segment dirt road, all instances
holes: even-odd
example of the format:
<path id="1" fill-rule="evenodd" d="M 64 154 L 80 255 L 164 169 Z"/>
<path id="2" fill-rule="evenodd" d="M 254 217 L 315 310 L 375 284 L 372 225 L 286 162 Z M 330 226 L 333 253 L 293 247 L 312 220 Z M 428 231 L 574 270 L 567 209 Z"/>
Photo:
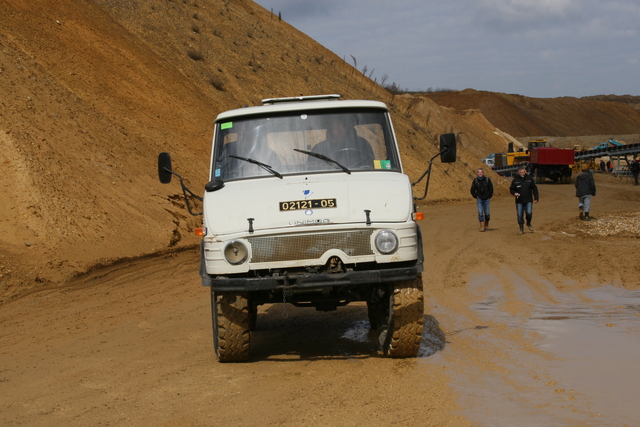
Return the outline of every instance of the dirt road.
<path id="1" fill-rule="evenodd" d="M 518 236 L 512 199 L 493 200 L 490 231 L 478 233 L 473 203 L 424 207 L 426 324 L 420 358 L 399 360 L 380 358 L 367 332 L 366 306 L 354 305 L 327 314 L 280 304 L 260 307 L 257 330 L 252 333 L 252 357 L 248 364 L 219 364 L 212 350 L 208 289 L 199 286 L 196 250 L 127 263 L 91 273 L 60 288 L 32 294 L 0 306 L 0 425 L 391 425 L 638 425 L 640 414 L 637 403 L 639 370 L 636 359 L 640 345 L 640 283 L 638 274 L 640 189 L 609 176 L 596 176 L 598 192 L 592 203 L 593 222 L 579 222 L 573 185 L 541 185 L 541 202 L 534 207 L 534 232 Z"/>

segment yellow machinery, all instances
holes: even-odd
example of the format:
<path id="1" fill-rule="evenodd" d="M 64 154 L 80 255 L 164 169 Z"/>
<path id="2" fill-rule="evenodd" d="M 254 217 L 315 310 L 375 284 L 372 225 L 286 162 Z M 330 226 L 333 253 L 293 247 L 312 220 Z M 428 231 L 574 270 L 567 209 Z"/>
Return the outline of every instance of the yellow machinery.
<path id="1" fill-rule="evenodd" d="M 574 164 L 572 165 L 572 169 L 573 173 L 578 173 L 578 174 L 590 168 L 594 170 L 597 170 L 597 166 L 595 162 L 595 159 L 587 159 L 583 160 L 576 160 Z"/>
<path id="2" fill-rule="evenodd" d="M 528 162 L 529 160 L 529 156 L 527 152 L 523 151 L 518 151 L 520 152 L 514 152 L 506 153 L 507 159 L 507 166 L 516 165 L 523 162 Z"/>

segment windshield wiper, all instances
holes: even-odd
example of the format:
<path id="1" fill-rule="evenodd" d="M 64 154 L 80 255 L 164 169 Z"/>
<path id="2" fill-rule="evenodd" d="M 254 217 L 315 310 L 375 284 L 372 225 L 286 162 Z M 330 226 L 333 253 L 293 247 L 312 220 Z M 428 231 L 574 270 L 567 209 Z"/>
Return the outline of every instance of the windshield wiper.
<path id="1" fill-rule="evenodd" d="M 348 174 L 351 174 L 351 171 L 346 167 L 341 164 L 337 161 L 331 158 L 321 154 L 305 150 L 297 149 L 294 148 L 294 151 L 300 152 L 308 155 L 314 157 L 318 158 L 328 163 L 337 165 L 339 167 L 345 172 Z"/>
<path id="2" fill-rule="evenodd" d="M 283 179 L 283 176 L 278 172 L 274 170 L 271 166 L 253 159 L 234 155 L 229 155 L 229 157 L 230 157 L 242 160 L 250 163 L 255 164 L 281 179 Z"/>

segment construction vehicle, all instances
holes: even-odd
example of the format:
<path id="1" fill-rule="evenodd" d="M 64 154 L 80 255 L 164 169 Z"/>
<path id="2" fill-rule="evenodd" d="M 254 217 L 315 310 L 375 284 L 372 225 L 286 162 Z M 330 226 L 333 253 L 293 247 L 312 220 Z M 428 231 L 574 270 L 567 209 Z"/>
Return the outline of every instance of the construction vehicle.
<path id="1" fill-rule="evenodd" d="M 547 177 L 555 182 L 566 183 L 571 183 L 571 171 L 579 173 L 589 168 L 596 169 L 596 159 L 603 158 L 610 158 L 615 163 L 614 173 L 627 171 L 629 161 L 628 157 L 640 155 L 640 143 L 631 143 L 627 144 L 610 138 L 606 143 L 599 144 L 596 148 L 587 150 L 583 149 L 578 145 L 574 145 L 574 149 L 564 149 L 547 146 L 547 139 L 529 141 L 527 153 L 530 158 L 518 157 L 512 153 L 496 153 L 491 155 L 496 159 L 493 170 L 501 176 L 511 176 L 515 174 L 520 166 L 526 166 L 529 173 L 533 173 L 539 183 L 544 182 Z M 509 158 L 514 155 L 512 162 Z"/>
<path id="2" fill-rule="evenodd" d="M 517 170 L 518 165 L 529 162 L 529 153 L 521 149 L 518 151 L 514 151 L 513 143 L 509 143 L 507 153 L 494 153 L 489 156 L 494 158 L 494 163 L 492 169 L 502 176 L 513 176 Z"/>
<path id="3" fill-rule="evenodd" d="M 571 149 L 566 149 L 555 147 L 549 147 L 544 144 L 537 143 L 529 145 L 529 149 L 530 159 L 528 167 L 529 173 L 533 175 L 537 183 L 543 183 L 547 177 L 554 182 L 565 183 L 571 183 L 572 167 L 574 163 L 575 150 Z"/>
<path id="4" fill-rule="evenodd" d="M 494 154 L 492 154 L 481 160 L 484 164 L 493 169 L 495 165 L 495 159 Z"/>
<path id="5" fill-rule="evenodd" d="M 623 143 L 615 140 L 611 138 L 610 138 L 605 142 L 603 142 L 592 148 L 594 150 L 606 148 L 613 146 L 620 147 L 626 145 Z"/>
<path id="6" fill-rule="evenodd" d="M 526 167 L 529 173 L 533 175 L 538 183 L 542 183 L 548 178 L 554 182 L 565 183 L 570 183 L 574 161 L 574 150 L 554 147 L 548 147 L 546 138 L 539 140 L 533 140 L 528 142 L 528 150 L 523 152 L 511 152 L 495 154 L 496 164 L 494 171 L 503 176 L 511 176 L 515 175 L 520 167 Z"/>
<path id="7" fill-rule="evenodd" d="M 574 158 L 574 164 L 572 167 L 572 172 L 576 174 L 582 173 L 583 172 L 588 169 L 596 170 L 599 168 L 596 164 L 595 159 L 581 160 L 575 160 L 575 155 Z"/>

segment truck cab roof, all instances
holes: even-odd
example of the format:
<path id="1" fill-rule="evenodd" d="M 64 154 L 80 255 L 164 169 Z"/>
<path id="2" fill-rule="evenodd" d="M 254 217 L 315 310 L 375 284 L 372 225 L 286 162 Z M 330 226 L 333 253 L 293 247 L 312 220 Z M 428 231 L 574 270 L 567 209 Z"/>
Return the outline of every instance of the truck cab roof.
<path id="1" fill-rule="evenodd" d="M 361 108 L 380 109 L 388 112 L 388 108 L 383 102 L 364 100 L 338 100 L 339 95 L 319 95 L 315 96 L 280 98 L 274 98 L 264 99 L 262 106 L 247 107 L 224 112 L 218 115 L 215 121 L 217 122 L 243 116 L 262 115 L 267 115 L 298 111 L 310 111 L 315 110 Z"/>

